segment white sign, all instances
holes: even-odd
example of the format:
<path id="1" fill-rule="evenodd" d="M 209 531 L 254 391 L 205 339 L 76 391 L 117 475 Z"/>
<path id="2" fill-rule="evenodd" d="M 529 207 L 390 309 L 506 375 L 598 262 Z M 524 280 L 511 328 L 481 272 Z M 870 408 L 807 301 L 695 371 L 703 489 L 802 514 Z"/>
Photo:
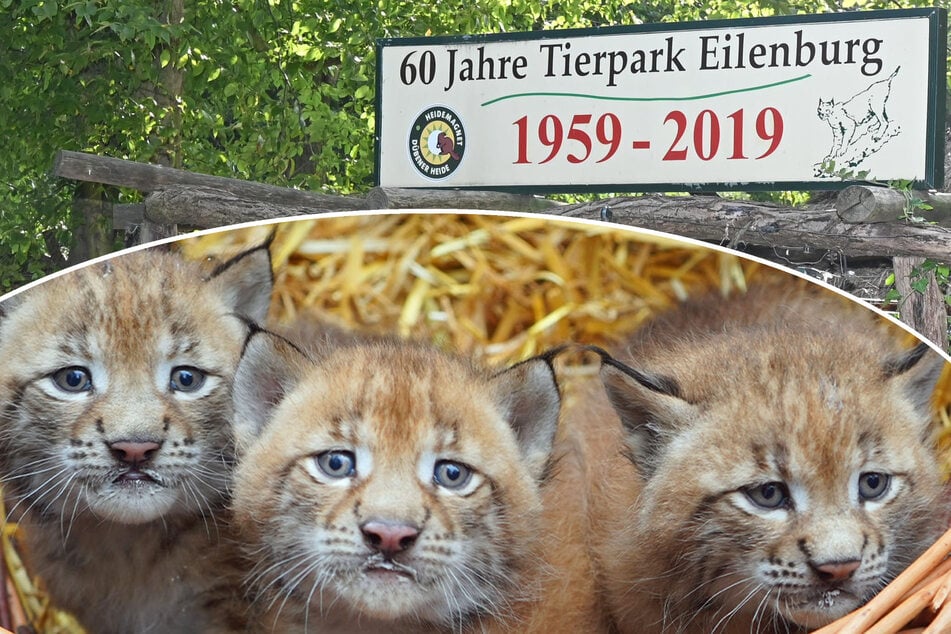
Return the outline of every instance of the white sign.
<path id="1" fill-rule="evenodd" d="M 766 189 L 838 187 L 846 180 L 910 180 L 932 186 L 942 175 L 946 16 L 943 9 L 902 10 L 618 28 L 442 38 L 381 40 L 378 45 L 377 172 L 379 185 L 396 187 L 523 188 L 533 191 L 723 189 Z"/>

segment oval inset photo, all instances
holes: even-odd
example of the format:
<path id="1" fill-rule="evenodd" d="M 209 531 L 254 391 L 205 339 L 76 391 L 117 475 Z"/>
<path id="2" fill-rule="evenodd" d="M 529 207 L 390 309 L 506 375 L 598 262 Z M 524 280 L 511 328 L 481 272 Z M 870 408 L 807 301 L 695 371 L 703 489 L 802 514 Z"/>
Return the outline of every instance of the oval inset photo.
<path id="1" fill-rule="evenodd" d="M 206 232 L 104 258 L 22 288 L 0 300 L 0 479 L 3 495 L 4 611 L 12 628 L 29 625 L 42 632 L 447 632 L 735 633 L 864 631 L 879 620 L 945 629 L 951 609 L 940 610 L 950 582 L 947 477 L 951 463 L 951 360 L 890 317 L 830 287 L 735 252 L 659 233 L 536 215 L 420 211 L 326 215 Z"/>

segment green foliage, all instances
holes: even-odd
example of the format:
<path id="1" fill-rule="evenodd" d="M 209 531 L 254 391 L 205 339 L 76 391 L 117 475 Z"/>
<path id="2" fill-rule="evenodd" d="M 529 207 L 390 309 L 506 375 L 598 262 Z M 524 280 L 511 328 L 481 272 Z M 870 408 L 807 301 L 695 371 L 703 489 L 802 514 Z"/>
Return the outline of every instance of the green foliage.
<path id="1" fill-rule="evenodd" d="M 869 178 L 871 173 L 867 170 L 861 170 L 857 172 L 846 167 L 839 167 L 834 160 L 830 159 L 822 162 L 821 167 L 824 173 L 831 175 L 840 180 L 861 181 L 867 181 L 871 183 L 877 182 Z"/>
<path id="2" fill-rule="evenodd" d="M 909 276 L 910 286 L 913 291 L 920 294 L 924 294 L 933 278 L 945 296 L 945 302 L 951 305 L 951 267 L 947 264 L 941 263 L 929 258 L 920 265 L 913 267 Z M 895 275 L 893 271 L 885 280 L 885 284 L 889 289 L 884 298 L 887 303 L 901 300 L 901 296 L 895 287 Z"/>
<path id="3" fill-rule="evenodd" d="M 934 222 L 930 222 L 918 212 L 933 210 L 933 206 L 916 196 L 912 186 L 913 182 L 904 180 L 888 182 L 888 186 L 900 192 L 905 197 L 904 207 L 902 211 L 901 217 L 906 223 L 929 224 L 935 224 Z"/>
<path id="4" fill-rule="evenodd" d="M 818 0 L 707 0 L 636 2 L 621 0 L 443 0 L 437 4 L 407 0 L 207 0 L 0 0 L 0 113 L 0 252 L 0 292 L 53 269 L 69 256 L 75 220 L 70 204 L 74 186 L 48 176 L 56 150 L 67 149 L 175 166 L 194 171 L 337 193 L 365 192 L 372 185 L 374 121 L 375 42 L 376 38 L 551 29 L 798 13 L 887 6 L 884 0 L 834 2 Z M 104 195 L 111 200 L 127 201 L 129 193 L 109 189 Z M 922 0 L 901 1 L 904 6 L 927 4 Z"/>

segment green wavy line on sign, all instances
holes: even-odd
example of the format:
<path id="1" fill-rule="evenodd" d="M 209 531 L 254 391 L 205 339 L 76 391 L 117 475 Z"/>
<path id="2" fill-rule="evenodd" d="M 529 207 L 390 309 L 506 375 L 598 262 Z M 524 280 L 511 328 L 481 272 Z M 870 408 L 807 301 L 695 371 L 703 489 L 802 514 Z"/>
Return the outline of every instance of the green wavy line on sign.
<path id="1" fill-rule="evenodd" d="M 551 97 L 576 97 L 599 100 L 628 101 L 638 101 L 642 102 L 655 101 L 687 101 L 711 98 L 732 94 L 757 91 L 800 81 L 811 77 L 811 74 L 806 74 L 796 78 L 750 87 L 692 96 L 674 97 L 622 97 L 577 93 L 549 92 L 540 92 L 518 93 L 496 98 L 480 104 L 484 107 L 502 101 L 510 99 L 536 96 Z"/>

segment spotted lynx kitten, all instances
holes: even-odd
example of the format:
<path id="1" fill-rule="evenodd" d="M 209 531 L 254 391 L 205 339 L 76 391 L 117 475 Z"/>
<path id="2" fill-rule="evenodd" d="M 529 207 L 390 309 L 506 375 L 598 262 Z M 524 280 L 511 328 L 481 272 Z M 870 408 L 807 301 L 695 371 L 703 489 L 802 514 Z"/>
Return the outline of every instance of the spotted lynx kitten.
<path id="1" fill-rule="evenodd" d="M 230 384 L 248 328 L 246 319 L 263 320 L 268 309 L 272 282 L 268 249 L 264 245 L 244 252 L 212 269 L 154 249 L 122 255 L 52 279 L 5 300 L 0 308 L 0 471 L 12 518 L 22 525 L 30 570 L 42 577 L 56 606 L 73 612 L 91 633 L 172 632 L 201 631 L 204 606 L 198 596 L 216 582 L 205 563 L 227 526 L 222 514 L 234 455 L 230 429 Z"/>
<path id="2" fill-rule="evenodd" d="M 256 631 L 373 632 L 460 632 L 553 631 L 533 607 L 546 590 L 572 610 L 559 622 L 582 632 L 588 627 L 576 605 L 547 582 L 559 579 L 551 563 L 570 555 L 585 563 L 580 539 L 555 554 L 545 551 L 561 534 L 558 526 L 542 523 L 544 492 L 559 471 L 556 445 L 560 398 L 548 358 L 535 358 L 494 375 L 464 359 L 419 344 L 387 339 L 355 340 L 304 353 L 281 337 L 262 331 L 251 336 L 235 378 L 235 409 L 241 455 L 235 476 L 234 517 L 252 567 L 248 577 Z M 571 497 L 563 496 L 564 509 L 572 509 Z"/>
<path id="3" fill-rule="evenodd" d="M 592 458 L 603 466 L 592 490 L 594 547 L 601 570 L 600 580 L 618 631 L 627 633 L 800 632 L 826 624 L 853 610 L 874 595 L 941 533 L 945 518 L 934 510 L 942 488 L 934 445 L 930 398 L 945 362 L 924 344 L 909 348 L 901 343 L 908 337 L 872 313 L 828 292 L 787 284 L 763 286 L 729 299 L 712 296 L 690 301 L 651 322 L 614 359 L 606 358 L 601 373 L 610 403 L 591 404 L 581 413 L 590 429 Z"/>

